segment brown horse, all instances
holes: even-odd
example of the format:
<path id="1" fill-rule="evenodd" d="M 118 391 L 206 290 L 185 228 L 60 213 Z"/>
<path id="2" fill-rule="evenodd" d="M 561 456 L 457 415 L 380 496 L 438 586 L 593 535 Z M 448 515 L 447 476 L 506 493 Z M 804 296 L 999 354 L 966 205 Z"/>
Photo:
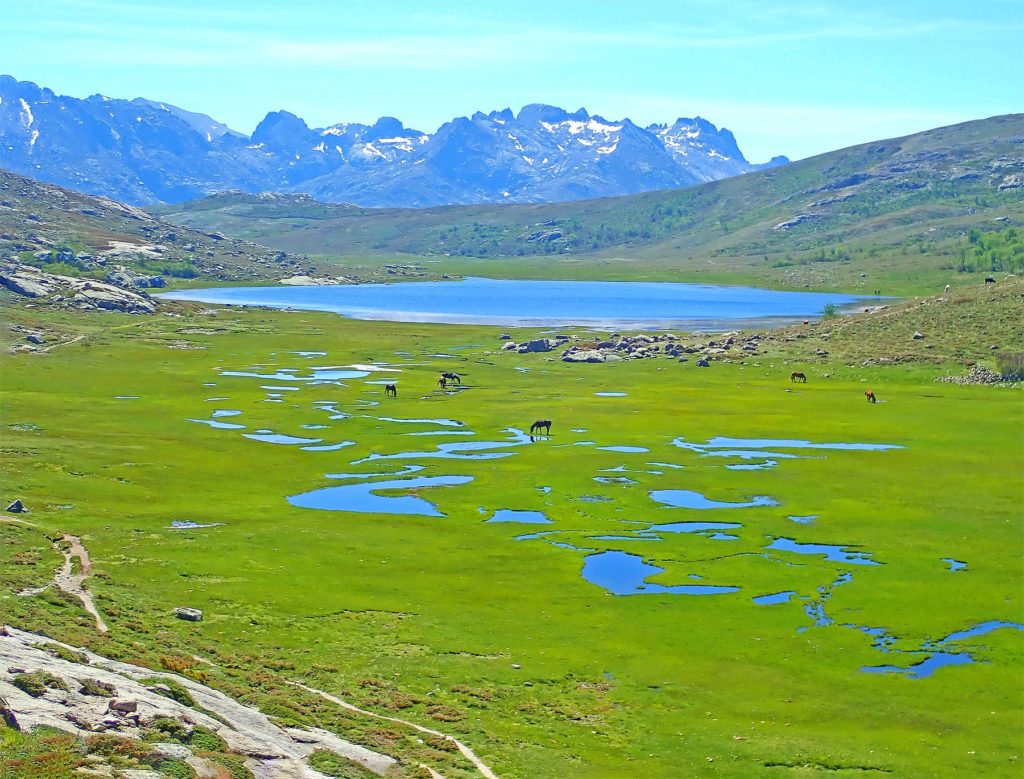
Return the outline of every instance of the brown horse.
<path id="1" fill-rule="evenodd" d="M 790 379 L 792 383 L 797 381 L 806 383 L 807 379 L 806 375 L 802 372 L 795 371 L 791 373 Z"/>
<path id="2" fill-rule="evenodd" d="M 442 372 L 441 377 L 445 379 L 446 381 L 461 385 L 461 377 L 459 374 L 452 372 Z"/>
<path id="3" fill-rule="evenodd" d="M 530 433 L 531 437 L 536 431 L 539 435 L 542 429 L 545 435 L 550 435 L 550 431 L 552 423 L 550 420 L 537 420 L 530 426 Z"/>
<path id="4" fill-rule="evenodd" d="M 397 386 L 394 384 L 386 384 L 384 390 L 385 396 L 397 397 Z"/>
<path id="5" fill-rule="evenodd" d="M 864 393 L 867 400 L 871 403 L 876 403 L 877 401 L 876 397 L 873 391 L 869 389 Z"/>
<path id="6" fill-rule="evenodd" d="M 445 390 L 447 386 L 447 381 L 446 377 L 442 375 L 438 381 L 438 386 L 443 390 Z"/>

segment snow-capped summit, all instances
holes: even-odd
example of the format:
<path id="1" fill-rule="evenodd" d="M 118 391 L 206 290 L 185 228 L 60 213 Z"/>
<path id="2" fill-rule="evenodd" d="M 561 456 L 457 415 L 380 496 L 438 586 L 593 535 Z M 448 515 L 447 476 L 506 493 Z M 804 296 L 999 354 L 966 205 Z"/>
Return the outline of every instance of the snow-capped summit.
<path id="1" fill-rule="evenodd" d="M 747 163 L 731 132 L 699 117 L 641 128 L 628 119 L 610 120 L 581 108 L 573 112 L 540 103 L 523 106 L 516 114 L 509 108 L 455 118 L 431 134 L 407 127 L 397 118 L 384 116 L 371 125 L 347 122 L 312 129 L 303 119 L 285 110 L 268 112 L 249 138 L 208 116 L 149 99 L 122 100 L 96 95 L 84 100 L 54 95 L 53 91 L 0 75 L 0 165 L 40 179 L 135 204 L 176 202 L 231 188 L 252 192 L 276 191 L 309 194 L 321 200 L 372 206 L 422 206 L 484 202 L 540 202 L 620 195 L 695 184 L 789 162 L 779 157 L 763 166 Z"/>

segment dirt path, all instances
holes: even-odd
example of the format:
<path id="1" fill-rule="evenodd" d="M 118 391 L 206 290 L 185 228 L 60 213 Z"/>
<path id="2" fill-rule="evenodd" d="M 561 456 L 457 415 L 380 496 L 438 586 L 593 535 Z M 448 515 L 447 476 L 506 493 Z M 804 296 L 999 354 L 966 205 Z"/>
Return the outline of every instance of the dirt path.
<path id="1" fill-rule="evenodd" d="M 45 348 L 37 350 L 37 353 L 49 353 L 54 349 L 63 346 L 72 344 L 80 341 L 87 337 L 85 334 L 81 334 L 66 341 L 59 342 Z"/>
<path id="2" fill-rule="evenodd" d="M 379 719 L 392 722 L 410 727 L 420 732 L 446 739 L 455 744 L 461 754 L 473 764 L 486 779 L 498 779 L 497 775 L 466 745 L 453 737 L 436 730 L 419 725 L 415 723 L 369 711 L 358 707 L 324 691 L 310 687 L 298 682 L 287 682 L 290 684 L 317 695 L 348 710 Z"/>
<path id="3" fill-rule="evenodd" d="M 92 568 L 90 559 L 87 551 L 82 544 L 81 538 L 65 533 L 62 540 L 70 544 L 70 548 L 66 551 L 60 548 L 59 544 L 55 544 L 55 548 L 65 556 L 65 563 L 55 574 L 54 583 L 58 588 L 78 598 L 87 612 L 95 618 L 97 630 L 104 633 L 109 632 L 107 626 L 95 606 L 91 595 L 82 586 L 85 580 L 91 573 Z M 73 561 L 76 557 L 80 563 L 79 573 L 73 574 Z"/>

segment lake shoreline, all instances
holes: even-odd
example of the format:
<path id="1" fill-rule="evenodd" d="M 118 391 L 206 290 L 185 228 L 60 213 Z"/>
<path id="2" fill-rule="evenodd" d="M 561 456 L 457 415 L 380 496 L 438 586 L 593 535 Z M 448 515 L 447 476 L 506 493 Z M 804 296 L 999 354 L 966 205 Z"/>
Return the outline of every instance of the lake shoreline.
<path id="1" fill-rule="evenodd" d="M 737 329 L 767 330 L 820 318 L 827 306 L 832 305 L 838 313 L 849 313 L 879 302 L 882 298 L 818 292 L 789 292 L 748 287 L 657 282 L 596 282 L 501 280 L 472 277 L 460 280 L 418 284 L 396 284 L 202 288 L 161 293 L 155 297 L 167 300 L 234 306 L 259 307 L 281 310 L 325 311 L 360 320 L 521 327 L 583 327 L 597 330 L 622 329 L 665 330 L 670 329 L 715 332 Z"/>

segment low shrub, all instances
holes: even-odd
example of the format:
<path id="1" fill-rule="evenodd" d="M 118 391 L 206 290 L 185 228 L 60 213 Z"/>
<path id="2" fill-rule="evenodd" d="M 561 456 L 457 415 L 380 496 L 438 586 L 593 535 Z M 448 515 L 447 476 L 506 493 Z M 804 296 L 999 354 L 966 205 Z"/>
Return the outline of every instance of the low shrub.
<path id="1" fill-rule="evenodd" d="M 63 680 L 45 671 L 37 671 L 30 673 L 22 673 L 15 675 L 11 682 L 16 687 L 31 696 L 37 698 L 42 696 L 48 688 L 55 689 L 68 690 L 67 686 Z"/>
<path id="2" fill-rule="evenodd" d="M 116 696 L 116 690 L 112 684 L 91 678 L 88 678 L 80 680 L 81 687 L 79 689 L 80 694 L 108 698 Z"/>
<path id="3" fill-rule="evenodd" d="M 347 758 L 327 750 L 315 750 L 308 759 L 308 764 L 314 769 L 329 776 L 344 779 L 364 779 L 375 776 L 371 771 Z"/>
<path id="4" fill-rule="evenodd" d="M 186 688 L 174 679 L 158 677 L 148 677 L 139 681 L 143 684 L 153 689 L 153 691 L 190 708 L 195 708 L 197 704 L 194 699 Z"/>

